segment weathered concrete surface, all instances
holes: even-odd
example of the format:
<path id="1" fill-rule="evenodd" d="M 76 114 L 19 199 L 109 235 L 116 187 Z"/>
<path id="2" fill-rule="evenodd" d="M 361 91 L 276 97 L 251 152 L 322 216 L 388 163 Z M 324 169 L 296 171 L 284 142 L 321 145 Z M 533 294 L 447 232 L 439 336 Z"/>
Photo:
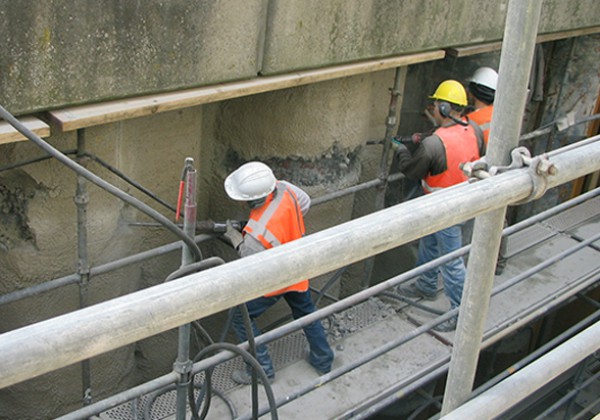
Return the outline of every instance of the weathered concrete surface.
<path id="1" fill-rule="evenodd" d="M 74 104 L 183 88 L 255 76 L 257 72 L 257 47 L 261 42 L 266 0 L 246 1 L 242 0 L 189 2 L 152 0 L 143 2 L 118 1 L 84 2 L 69 0 L 34 1 L 26 0 L 1 0 L 0 5 L 0 32 L 4 46 L 0 61 L 0 102 L 13 112 L 18 113 Z"/>
<path id="2" fill-rule="evenodd" d="M 141 3 L 110 0 L 89 3 L 70 0 L 33 1 L 29 0 L 0 0 L 0 33 L 5 45 L 0 61 L 0 102 L 13 112 L 19 114 L 52 108 L 205 85 L 270 74 L 447 47 L 494 41 L 502 38 L 507 0 L 469 0 L 442 2 L 435 0 L 383 1 L 337 0 L 325 2 L 314 0 L 300 2 L 259 0 L 250 2 L 243 0 L 188 2 L 181 0 L 166 2 L 154 0 Z M 546 0 L 542 10 L 540 34 L 600 25 L 600 5 L 595 0 Z"/>
<path id="3" fill-rule="evenodd" d="M 600 68 L 598 64 L 600 57 L 600 33 L 556 42 L 549 48 L 544 49 L 544 63 L 548 67 L 544 83 L 543 100 L 537 113 L 530 115 L 538 126 L 553 126 L 553 131 L 545 135 L 529 140 L 524 143 L 534 154 L 539 154 L 562 147 L 580 140 L 589 134 L 593 135 L 599 133 L 588 133 L 590 124 L 579 124 L 562 131 L 557 130 L 557 122 L 563 120 L 564 126 L 571 125 L 593 114 L 600 94 Z M 515 218 L 521 220 L 571 198 L 574 181 L 549 191 L 539 200 L 518 207 Z"/>
<path id="4" fill-rule="evenodd" d="M 223 180 L 230 170 L 249 159 L 261 159 L 271 164 L 277 175 L 301 185 L 314 197 L 375 177 L 379 163 L 381 146 L 365 146 L 367 140 L 382 139 L 394 72 L 390 70 L 144 117 L 86 129 L 87 149 L 174 205 L 184 158 L 194 157 L 199 173 L 198 196 L 198 219 L 244 219 L 248 210 L 229 201 L 223 190 Z M 10 42 L 23 38 L 23 45 L 8 72 L 0 68 L 0 96 L 11 94 L 8 109 L 40 109 L 75 102 L 181 87 L 183 83 L 210 83 L 212 76 L 245 77 L 256 72 L 254 41 L 228 39 L 226 31 L 217 34 L 226 47 L 211 43 L 208 63 L 197 54 L 194 66 L 213 66 L 210 71 L 190 70 L 179 56 L 165 64 L 162 49 L 152 50 L 156 55 L 145 55 L 133 48 L 132 56 L 120 55 L 112 61 L 105 54 L 118 53 L 120 45 L 109 33 L 110 46 L 97 38 L 80 40 L 88 49 L 71 52 L 68 65 L 57 56 L 59 47 L 73 45 L 77 40 L 49 44 L 44 60 L 34 54 L 39 35 L 11 33 Z M 0 174 L 1 207 L 0 224 L 0 290 L 3 294 L 76 272 L 76 240 L 75 175 L 54 161 L 45 161 Z M 93 266 L 173 241 L 173 235 L 160 228 L 130 226 L 130 222 L 150 220 L 90 184 L 88 215 L 89 256 Z M 114 360 L 103 356 L 92 361 L 93 394 L 96 399 L 170 370 L 174 359 L 175 335 L 171 332 L 120 350 Z M 76 366 L 0 391 L 0 418 L 52 417 L 78 407 L 81 400 L 80 373 Z M 427 123 L 420 113 L 438 82 L 451 76 L 463 81 L 477 66 L 497 63 L 498 53 L 418 65 L 409 69 L 399 131 L 422 130 Z M 91 280 L 90 304 L 162 282 L 180 263 L 180 257 L 174 254 Z M 78 307 L 77 286 L 73 286 L 0 307 L 0 331 L 6 331 L 72 310 Z M 311 209 L 306 221 L 309 233 L 346 221 L 372 205 L 372 195 L 366 193 L 341 199 Z M 44 11 L 51 10 L 35 21 L 42 29 L 49 19 L 59 25 L 58 14 L 69 4 L 76 12 L 82 6 L 73 2 L 1 2 L 0 14 L 17 13 L 17 4 Z M 0 146 L 0 166 L 21 162 L 42 154 L 34 145 L 22 142 Z M 149 199 L 92 162 L 89 168 L 147 203 Z M 48 141 L 61 150 L 74 149 L 77 133 L 53 134 Z M 147 79 L 133 79 L 131 69 L 151 68 L 151 57 L 162 63 Z M 72 23 L 87 28 L 90 34 L 100 34 L 98 26 L 109 25 L 102 16 L 93 21 Z M 156 2 L 149 2 L 153 14 L 161 10 L 161 25 L 171 26 L 168 13 Z M 205 256 L 226 254 L 225 248 L 211 244 L 203 248 Z M 413 258 L 391 259 L 395 270 L 411 267 Z M 205 326 L 216 337 L 224 320 L 208 320 Z M 15 57 L 11 42 L 0 59 L 2 66 Z M 238 10 L 246 16 L 260 13 L 255 3 Z M 39 390 L 50 403 L 41 408 L 36 404 Z M 590 72 L 577 60 L 572 63 L 573 72 Z M 147 36 L 154 40 L 165 28 L 147 30 Z M 29 22 L 0 19 L 0 27 Z M 172 212 L 153 202 L 152 206 L 172 218 Z M 41 62 L 60 69 L 53 72 L 42 71 Z M 233 7 L 237 2 L 220 2 L 213 7 Z M 226 19 L 224 15 L 210 18 L 213 25 Z M 130 25 L 151 25 L 148 17 Z M 246 54 L 241 58 L 232 52 L 238 46 Z M 585 102 L 593 101 L 597 94 L 588 91 Z M 113 12 L 135 5 L 114 5 Z M 17 84 L 4 89 L 7 77 Z M 94 61 L 82 53 L 94 50 Z M 294 45 L 297 55 L 311 58 Z M 162 7 L 178 9 L 179 1 Z M 312 46 L 317 53 L 322 44 L 315 41 Z M 225 62 L 230 66 L 226 72 L 219 67 Z M 272 2 L 274 11 L 284 3 Z M 220 60 L 221 51 L 232 55 Z M 385 44 L 396 53 L 395 43 Z M 172 75 L 178 65 L 182 75 Z M 85 10 L 97 11 L 95 3 Z M 351 60 L 351 55 L 335 58 Z"/>

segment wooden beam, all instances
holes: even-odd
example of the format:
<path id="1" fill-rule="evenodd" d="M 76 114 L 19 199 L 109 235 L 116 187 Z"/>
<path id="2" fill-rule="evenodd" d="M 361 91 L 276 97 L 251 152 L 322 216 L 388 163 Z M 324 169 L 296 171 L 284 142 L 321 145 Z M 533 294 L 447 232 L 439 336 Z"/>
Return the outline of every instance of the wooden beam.
<path id="1" fill-rule="evenodd" d="M 275 76 L 261 77 L 247 80 L 166 93 L 113 101 L 70 108 L 49 112 L 51 123 L 63 132 L 103 124 L 184 108 L 245 96 L 320 82 L 329 80 L 405 66 L 444 58 L 445 53 L 442 49 L 433 51 L 354 63 L 313 70 L 309 70 Z"/>
<path id="2" fill-rule="evenodd" d="M 459 47 L 448 48 L 445 50 L 447 55 L 451 57 L 462 57 L 494 51 L 501 49 L 502 45 L 501 41 L 496 42 Z M 538 35 L 536 39 L 536 43 L 543 43 L 557 40 L 593 34 L 600 33 L 600 26 L 593 26 L 595 27 L 583 28 L 574 30 L 551 33 Z"/>
<path id="3" fill-rule="evenodd" d="M 27 139 L 11 125 L 5 121 L 0 121 L 0 144 L 4 144 L 22 141 L 26 141 Z M 24 118 L 19 118 L 20 122 L 40 137 L 49 137 L 51 133 L 49 125 L 35 117 L 22 117 Z"/>

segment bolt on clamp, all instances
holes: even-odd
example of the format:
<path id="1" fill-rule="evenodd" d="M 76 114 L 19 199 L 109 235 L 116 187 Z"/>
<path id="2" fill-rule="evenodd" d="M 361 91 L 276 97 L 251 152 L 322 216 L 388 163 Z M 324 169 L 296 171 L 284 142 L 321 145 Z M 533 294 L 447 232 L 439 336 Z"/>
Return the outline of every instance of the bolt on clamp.
<path id="1" fill-rule="evenodd" d="M 517 147 L 511 151 L 511 163 L 507 166 L 489 166 L 484 157 L 476 161 L 463 163 L 460 167 L 468 178 L 470 183 L 493 176 L 510 170 L 522 168 L 526 166 L 529 168 L 529 174 L 532 180 L 533 187 L 529 196 L 524 199 L 512 204 L 517 205 L 523 204 L 538 199 L 543 196 L 547 189 L 547 176 L 557 174 L 557 168 L 548 159 L 546 153 L 532 158 L 528 149 L 524 147 Z"/>

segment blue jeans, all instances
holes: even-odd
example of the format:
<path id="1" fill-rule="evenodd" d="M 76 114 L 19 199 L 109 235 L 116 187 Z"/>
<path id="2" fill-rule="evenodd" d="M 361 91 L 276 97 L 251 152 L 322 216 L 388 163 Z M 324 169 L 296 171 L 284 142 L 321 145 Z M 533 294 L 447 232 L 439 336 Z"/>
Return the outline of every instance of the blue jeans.
<path id="1" fill-rule="evenodd" d="M 263 313 L 283 296 L 292 311 L 293 318 L 296 319 L 316 311 L 311 298 L 310 291 L 304 292 L 288 292 L 281 295 L 270 297 L 260 297 L 245 303 L 250 316 L 254 337 L 260 334 L 256 324 L 255 319 Z M 327 341 L 321 322 L 318 320 L 302 328 L 309 343 L 310 351 L 309 360 L 312 366 L 320 372 L 325 373 L 330 371 L 334 356 L 332 351 Z M 261 345 L 256 348 L 257 355 L 257 359 L 268 377 L 274 377 L 274 368 L 266 345 Z M 235 307 L 232 323 L 233 328 L 240 342 L 247 341 L 247 335 L 242 315 L 239 309 Z"/>
<path id="2" fill-rule="evenodd" d="M 438 272 L 442 275 L 445 294 L 450 301 L 451 309 L 460 306 L 466 273 L 464 262 L 461 256 L 435 269 L 430 270 L 422 274 L 416 283 L 416 287 L 426 294 L 432 294 L 436 292 L 437 288 Z M 461 225 L 457 224 L 424 237 L 420 240 L 419 245 L 417 262 L 417 266 L 424 264 L 462 247 L 462 232 Z"/>

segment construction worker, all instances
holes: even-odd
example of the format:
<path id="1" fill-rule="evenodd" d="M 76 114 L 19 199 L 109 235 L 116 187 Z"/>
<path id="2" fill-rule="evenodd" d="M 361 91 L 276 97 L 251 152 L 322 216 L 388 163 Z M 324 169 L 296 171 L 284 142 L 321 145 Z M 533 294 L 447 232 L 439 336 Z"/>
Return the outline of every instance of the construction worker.
<path id="1" fill-rule="evenodd" d="M 482 133 L 478 126 L 461 116 L 467 103 L 467 94 L 462 84 L 454 80 L 446 80 L 440 84 L 430 99 L 434 100 L 433 115 L 438 127 L 432 134 L 422 139 L 418 135 L 405 138 L 394 138 L 393 145 L 398 155 L 400 169 L 409 179 L 420 180 L 425 193 L 431 193 L 458 184 L 467 180 L 459 165 L 464 162 L 477 160 L 486 152 Z M 407 297 L 434 300 L 437 290 L 438 271 L 442 274 L 445 294 L 450 301 L 451 310 L 460 305 L 466 272 L 463 258 L 457 258 L 438 268 L 423 273 L 417 281 L 398 290 Z M 418 251 L 417 265 L 421 265 L 460 248 L 462 244 L 462 233 L 460 225 L 454 225 L 420 239 Z M 439 331 L 450 331 L 455 329 L 457 317 L 453 317 L 434 328 Z"/>
<path id="2" fill-rule="evenodd" d="M 288 182 L 277 180 L 269 167 L 261 162 L 248 162 L 230 174 L 226 179 L 224 185 L 227 195 L 233 200 L 247 202 L 250 208 L 249 220 L 240 234 L 229 222 L 224 236 L 238 252 L 242 258 L 294 240 L 303 236 L 305 232 L 304 217 L 310 208 L 310 197 L 301 189 Z M 308 280 L 304 280 L 289 287 L 275 291 L 246 303 L 251 320 L 254 335 L 260 334 L 254 320 L 283 297 L 291 309 L 293 317 L 296 319 L 316 311 L 310 293 Z M 321 375 L 331 371 L 334 354 L 329 345 L 321 322 L 318 320 L 302 328 L 309 343 L 308 361 Z M 274 380 L 275 372 L 266 345 L 260 345 L 256 350 L 258 360 L 270 381 Z M 233 328 L 240 342 L 247 341 L 247 334 L 240 309 L 235 308 L 233 318 Z M 250 366 L 233 372 L 232 379 L 238 384 L 249 384 L 251 380 Z"/>
<path id="3" fill-rule="evenodd" d="M 497 87 L 498 75 L 496 71 L 489 67 L 481 67 L 476 70 L 468 81 L 467 90 L 469 101 L 474 109 L 467 114 L 468 118 L 479 126 L 483 132 L 485 143 L 487 147 L 494 106 L 493 104 Z M 507 262 L 505 255 L 507 254 L 507 240 L 504 235 L 501 240 L 495 271 L 496 276 L 502 274 Z M 467 242 L 470 242 L 470 235 L 472 232 L 472 220 L 467 224 Z"/>
<path id="4" fill-rule="evenodd" d="M 474 110 L 467 114 L 470 120 L 478 124 L 483 132 L 486 145 L 488 140 L 493 111 L 493 104 L 497 85 L 498 75 L 496 71 L 489 67 L 479 67 L 473 74 L 469 81 L 467 88 L 469 98 Z"/>

